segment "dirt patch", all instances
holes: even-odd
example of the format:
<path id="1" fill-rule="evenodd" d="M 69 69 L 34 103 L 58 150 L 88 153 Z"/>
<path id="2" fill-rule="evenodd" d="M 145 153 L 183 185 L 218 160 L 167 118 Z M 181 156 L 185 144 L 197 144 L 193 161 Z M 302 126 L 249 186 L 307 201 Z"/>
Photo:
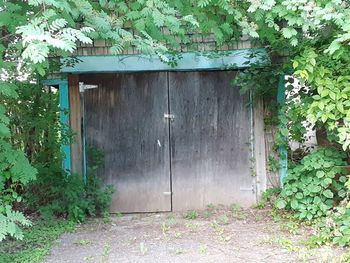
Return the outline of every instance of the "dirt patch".
<path id="1" fill-rule="evenodd" d="M 340 256 L 344 251 L 338 248 L 326 247 L 309 250 L 304 243 L 311 234 L 310 229 L 299 226 L 296 222 L 282 220 L 272 217 L 270 210 L 241 209 L 236 206 L 229 208 L 210 206 L 206 211 L 187 213 L 188 219 L 184 218 L 186 213 L 166 213 L 140 214 L 117 216 L 112 216 L 110 222 L 104 223 L 102 219 L 96 219 L 88 223 L 79 226 L 75 233 L 63 235 L 47 259 L 46 263 L 67 262 L 167 262 L 256 262 L 341 262 Z"/>

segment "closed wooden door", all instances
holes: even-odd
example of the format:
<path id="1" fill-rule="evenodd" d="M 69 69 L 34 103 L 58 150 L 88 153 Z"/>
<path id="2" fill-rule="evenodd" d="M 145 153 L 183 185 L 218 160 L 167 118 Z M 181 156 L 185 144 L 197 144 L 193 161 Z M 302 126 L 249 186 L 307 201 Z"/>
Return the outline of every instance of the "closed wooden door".
<path id="1" fill-rule="evenodd" d="M 156 73 L 80 75 L 80 81 L 90 85 L 94 84 L 99 86 L 95 89 L 88 89 L 84 91 L 85 126 L 86 145 L 102 150 L 104 154 L 104 164 L 98 172 L 106 184 L 112 184 L 116 191 L 114 195 L 110 212 L 140 212 L 171 211 L 170 180 L 169 137 L 168 119 L 164 119 L 164 113 L 168 113 L 168 102 L 167 73 L 157 72 Z"/>
<path id="2" fill-rule="evenodd" d="M 249 205 L 255 202 L 253 179 L 250 173 L 251 160 L 251 114 L 247 97 L 239 95 L 239 89 L 231 86 L 230 82 L 235 76 L 235 72 L 216 71 L 214 72 L 168 72 L 116 74 L 81 75 L 79 80 L 87 84 L 97 85 L 97 89 L 88 89 L 84 91 L 85 129 L 86 145 L 102 150 L 104 154 L 104 165 L 98 172 L 106 184 L 111 184 L 116 188 L 110 212 L 146 212 L 197 209 L 205 208 L 209 204 L 224 204 L 239 203 L 243 205 Z"/>
<path id="3" fill-rule="evenodd" d="M 169 72 L 169 80 L 170 112 L 174 115 L 174 119 L 171 123 L 171 163 L 173 200 L 173 210 L 183 210 L 204 208 L 209 204 L 222 204 L 227 205 L 238 202 L 242 205 L 250 205 L 255 202 L 255 196 L 252 185 L 253 179 L 250 173 L 251 145 L 251 112 L 248 106 L 248 99 L 239 93 L 239 88 L 233 87 L 230 83 L 235 76 L 235 72 L 221 71 L 222 72 Z"/>

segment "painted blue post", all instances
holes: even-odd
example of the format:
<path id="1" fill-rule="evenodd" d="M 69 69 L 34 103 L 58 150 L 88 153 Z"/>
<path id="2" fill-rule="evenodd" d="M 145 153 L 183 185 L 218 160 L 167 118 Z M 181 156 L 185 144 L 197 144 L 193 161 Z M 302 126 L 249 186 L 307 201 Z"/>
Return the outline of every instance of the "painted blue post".
<path id="1" fill-rule="evenodd" d="M 60 120 L 63 126 L 62 129 L 64 129 L 63 132 L 66 132 L 69 127 L 69 102 L 68 87 L 68 83 L 66 80 L 65 82 L 61 82 L 59 85 L 59 90 L 60 110 Z M 70 172 L 71 170 L 71 151 L 70 144 L 71 143 L 67 142 L 64 144 L 62 144 L 61 148 L 64 155 L 63 163 L 63 167 L 66 171 Z"/>
<path id="2" fill-rule="evenodd" d="M 284 144 L 279 147 L 279 155 L 280 159 L 279 164 L 280 168 L 279 172 L 280 178 L 280 184 L 282 188 L 283 186 L 283 181 L 287 174 L 288 164 L 288 159 L 287 161 L 288 153 L 287 148 L 285 144 Z M 286 98 L 285 97 L 285 75 L 281 75 L 279 80 L 278 87 L 277 100 L 279 107 L 279 115 L 286 114 L 283 112 L 283 106 L 285 102 Z M 285 128 L 281 122 L 279 129 Z M 289 139 L 287 138 L 282 138 L 287 141 Z"/>
<path id="3" fill-rule="evenodd" d="M 47 80 L 43 81 L 43 84 L 46 85 L 58 86 L 59 90 L 59 94 L 60 114 L 60 121 L 62 124 L 62 131 L 64 134 L 67 130 L 69 126 L 69 102 L 68 85 L 68 81 L 66 80 L 54 79 L 52 80 Z M 64 155 L 63 161 L 62 163 L 63 169 L 70 173 L 71 169 L 71 152 L 70 143 L 65 142 L 61 146 L 61 150 Z"/>

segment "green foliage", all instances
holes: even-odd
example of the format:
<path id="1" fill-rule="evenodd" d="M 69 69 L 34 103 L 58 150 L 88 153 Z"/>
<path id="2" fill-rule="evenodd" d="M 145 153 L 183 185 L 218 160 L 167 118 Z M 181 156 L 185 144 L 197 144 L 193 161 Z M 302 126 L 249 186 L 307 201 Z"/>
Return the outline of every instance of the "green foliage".
<path id="1" fill-rule="evenodd" d="M 266 206 L 274 203 L 278 195 L 280 194 L 281 190 L 280 188 L 270 188 L 263 192 L 263 193 L 259 201 L 255 206 L 257 208 L 262 209 L 266 207 Z"/>
<path id="2" fill-rule="evenodd" d="M 26 226 L 30 226 L 31 222 L 27 219 L 25 217 L 21 212 L 17 211 L 13 211 L 11 206 L 9 205 L 0 208 L 4 211 L 0 214 L 0 241 L 4 240 L 6 237 L 8 235 L 14 238 L 22 240 L 23 238 L 23 233 L 19 227 L 18 225 Z"/>
<path id="3" fill-rule="evenodd" d="M 341 167 L 347 163 L 343 161 L 345 157 L 343 153 L 331 148 L 322 148 L 303 158 L 301 162 L 288 171 L 288 174 L 285 179 L 283 188 L 280 196 L 276 203 L 277 208 L 282 209 L 291 209 L 299 219 L 304 219 L 311 220 L 320 217 L 325 216 L 330 209 L 346 197 L 347 193 L 345 185 L 347 178 L 343 175 L 347 172 Z"/>
<path id="4" fill-rule="evenodd" d="M 66 217 L 76 221 L 81 221 L 85 219 L 86 215 L 104 215 L 107 213 L 112 191 L 110 187 L 103 187 L 102 183 L 96 176 L 96 171 L 102 160 L 101 155 L 93 154 L 94 158 L 90 161 L 92 166 L 88 171 L 89 175 L 86 185 L 81 176 L 76 174 L 68 175 L 62 168 L 62 163 L 61 142 L 70 143 L 71 137 L 70 131 L 60 121 L 59 115 L 61 111 L 59 107 L 59 94 L 56 89 L 34 84 L 21 84 L 18 85 L 18 99 L 7 100 L 8 115 L 10 116 L 11 140 L 13 145 L 24 150 L 28 158 L 38 171 L 37 176 L 37 180 L 32 182 L 21 190 L 24 194 L 25 206 L 27 212 L 39 212 L 44 218 L 49 219 L 56 217 Z"/>
<path id="5" fill-rule="evenodd" d="M 9 124 L 10 120 L 5 114 L 5 108 L 0 104 L 0 242 L 8 235 L 15 238 L 21 239 L 23 238 L 23 234 L 18 225 L 28 226 L 31 223 L 25 218 L 23 214 L 17 211 L 13 211 L 13 206 L 17 203 L 21 202 L 22 198 L 20 192 L 22 188 L 36 177 L 36 170 L 30 165 L 23 152 L 15 148 L 11 145 Z M 1 98 L 12 99 L 17 98 L 17 93 L 9 90 L 1 93 L 6 96 Z M 4 85 L 3 90 L 8 90 L 9 86 Z"/>
<path id="6" fill-rule="evenodd" d="M 350 87 L 350 71 L 349 64 L 350 60 L 348 54 L 343 53 L 335 58 L 323 53 L 325 48 L 321 48 L 317 49 L 309 48 L 304 50 L 301 54 L 294 59 L 293 66 L 295 69 L 295 75 L 304 81 L 311 89 L 303 96 L 299 102 L 291 106 L 291 111 L 299 111 L 299 115 L 304 117 L 311 125 L 322 126 L 326 126 L 329 137 L 341 144 L 344 150 L 347 150 L 350 146 L 350 114 Z"/>
<path id="7" fill-rule="evenodd" d="M 314 245 L 321 245 L 326 243 L 336 244 L 342 246 L 350 246 L 350 204 L 349 200 L 350 196 L 348 192 L 347 197 L 341 203 L 338 207 L 336 207 L 327 213 L 327 217 L 321 220 L 316 226 L 316 234 L 308 241 Z M 350 189 L 350 179 L 348 179 L 345 185 L 349 191 Z"/>
<path id="8" fill-rule="evenodd" d="M 43 218 L 48 219 L 52 219 L 55 217 L 64 217 L 79 222 L 84 221 L 87 216 L 91 216 L 98 215 L 107 216 L 112 194 L 114 190 L 111 186 L 104 186 L 101 180 L 96 176 L 96 171 L 101 163 L 92 161 L 92 169 L 89 169 L 88 178 L 86 185 L 80 175 L 74 174 L 69 175 L 62 171 L 60 165 L 54 170 L 53 165 L 48 168 L 42 167 L 38 168 L 39 174 L 38 179 L 29 186 L 26 197 L 28 208 L 34 211 L 39 211 Z"/>
<path id="9" fill-rule="evenodd" d="M 233 85 L 237 85 L 241 86 L 240 93 L 247 94 L 252 93 L 255 98 L 263 98 L 266 100 L 271 100 L 271 97 L 276 98 L 277 96 L 277 91 L 276 87 L 278 86 L 279 77 L 282 71 L 279 67 L 273 66 L 267 66 L 262 68 L 261 65 L 257 65 L 253 64 L 248 66 L 250 67 L 239 72 L 238 76 L 233 80 Z M 276 103 L 272 106 L 277 107 Z"/>
<path id="10" fill-rule="evenodd" d="M 35 221 L 32 227 L 26 227 L 23 231 L 23 240 L 8 239 L 0 243 L 0 258 L 2 263 L 30 263 L 41 262 L 44 258 L 49 252 L 52 246 L 54 241 L 63 233 L 73 231 L 75 227 L 75 223 L 71 221 L 61 220 L 56 220 L 52 221 Z"/>
<path id="11" fill-rule="evenodd" d="M 187 211 L 185 215 L 184 214 L 184 218 L 191 220 L 197 219 L 198 218 L 198 214 L 197 211 L 191 210 L 192 211 Z"/>
<path id="12" fill-rule="evenodd" d="M 326 243 L 330 243 L 342 246 L 350 246 L 350 208 L 345 206 L 339 206 L 329 213 L 327 217 L 322 222 L 318 224 L 317 229 L 317 233 L 312 237 L 311 241 L 316 244 L 319 245 Z"/>

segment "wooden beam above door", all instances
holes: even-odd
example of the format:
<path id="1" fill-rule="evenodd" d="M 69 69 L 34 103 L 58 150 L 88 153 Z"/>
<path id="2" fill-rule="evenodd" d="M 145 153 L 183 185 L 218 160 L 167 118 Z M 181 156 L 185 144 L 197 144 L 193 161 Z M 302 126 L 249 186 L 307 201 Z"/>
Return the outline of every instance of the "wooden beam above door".
<path id="1" fill-rule="evenodd" d="M 72 73 L 111 72 L 131 72 L 154 71 L 194 71 L 213 70 L 236 69 L 246 68 L 254 64 L 255 66 L 257 64 L 263 66 L 269 64 L 270 62 L 267 52 L 264 48 L 257 48 L 255 49 L 246 49 L 227 51 L 202 53 L 194 52 L 178 53 L 176 56 L 176 65 L 172 65 L 161 60 L 159 56 L 141 55 L 142 54 L 128 55 L 100 56 L 78 56 L 73 59 L 77 62 L 73 66 L 68 57 L 61 60 L 63 65 L 60 72 Z"/>

